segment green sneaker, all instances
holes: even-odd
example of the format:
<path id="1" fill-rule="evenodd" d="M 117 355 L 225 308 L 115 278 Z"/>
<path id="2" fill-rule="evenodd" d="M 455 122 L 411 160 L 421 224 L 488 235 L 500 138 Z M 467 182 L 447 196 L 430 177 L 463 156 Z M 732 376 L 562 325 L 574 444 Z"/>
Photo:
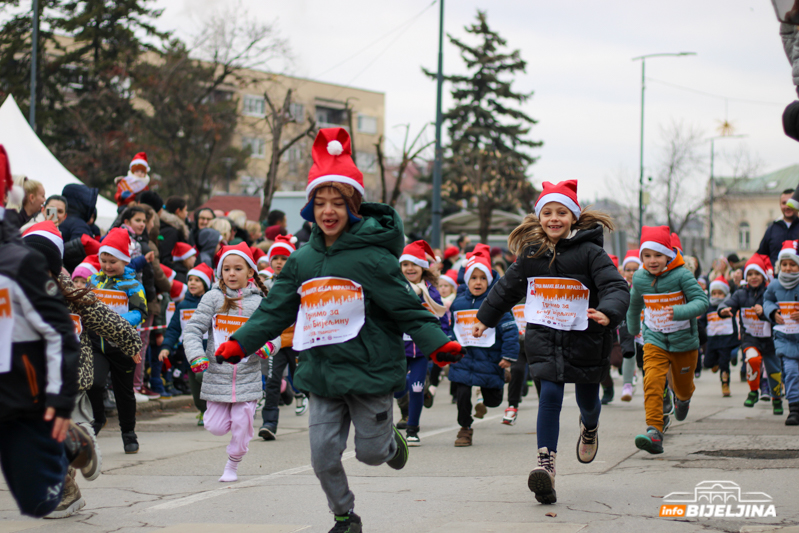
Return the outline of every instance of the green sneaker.
<path id="1" fill-rule="evenodd" d="M 750 408 L 754 406 L 759 400 L 759 395 L 758 391 L 750 391 L 744 403 L 744 406 Z"/>
<path id="2" fill-rule="evenodd" d="M 783 405 L 782 400 L 778 398 L 777 399 L 773 399 L 772 402 L 773 414 L 776 415 L 780 416 L 784 414 Z"/>
<path id="3" fill-rule="evenodd" d="M 637 448 L 646 451 L 651 454 L 662 454 L 664 450 L 662 444 L 663 434 L 654 427 L 650 426 L 645 434 L 641 434 L 635 437 L 635 444 Z"/>
<path id="4" fill-rule="evenodd" d="M 329 533 L 362 533 L 362 522 L 360 517 L 352 511 L 346 515 L 335 515 L 335 524 Z"/>
<path id="5" fill-rule="evenodd" d="M 197 420 L 197 426 L 203 427 L 204 425 L 204 413 L 201 412 L 196 416 Z"/>
<path id="6" fill-rule="evenodd" d="M 409 454 L 408 446 L 406 441 L 396 426 L 392 426 L 392 428 L 397 446 L 397 451 L 394 457 L 386 462 L 390 467 L 396 470 L 401 470 L 406 465 Z"/>

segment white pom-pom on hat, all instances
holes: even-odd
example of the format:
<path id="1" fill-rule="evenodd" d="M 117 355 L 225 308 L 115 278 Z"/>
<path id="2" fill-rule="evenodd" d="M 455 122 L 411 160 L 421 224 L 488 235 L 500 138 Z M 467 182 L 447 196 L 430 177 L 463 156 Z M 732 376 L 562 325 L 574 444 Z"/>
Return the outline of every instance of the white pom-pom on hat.
<path id="1" fill-rule="evenodd" d="M 330 155 L 336 156 L 341 155 L 343 151 L 343 146 L 338 140 L 334 140 L 329 142 L 327 146 L 327 150 Z"/>
<path id="2" fill-rule="evenodd" d="M 292 236 L 290 239 L 290 241 L 293 245 L 294 244 L 299 241 L 298 240 L 296 236 Z"/>

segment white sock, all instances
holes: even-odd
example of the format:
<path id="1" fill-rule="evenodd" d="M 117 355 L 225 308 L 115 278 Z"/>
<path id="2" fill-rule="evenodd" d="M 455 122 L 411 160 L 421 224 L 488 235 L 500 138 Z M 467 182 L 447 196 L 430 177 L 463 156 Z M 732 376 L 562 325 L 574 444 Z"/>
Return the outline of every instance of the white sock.
<path id="1" fill-rule="evenodd" d="M 219 480 L 221 482 L 233 482 L 238 480 L 237 469 L 242 457 L 234 458 L 230 455 L 226 464 L 222 475 Z"/>

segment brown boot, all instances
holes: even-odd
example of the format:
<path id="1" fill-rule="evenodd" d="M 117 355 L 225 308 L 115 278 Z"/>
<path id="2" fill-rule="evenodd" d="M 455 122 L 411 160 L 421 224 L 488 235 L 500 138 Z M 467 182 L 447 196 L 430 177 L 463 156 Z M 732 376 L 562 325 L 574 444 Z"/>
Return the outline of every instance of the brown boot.
<path id="1" fill-rule="evenodd" d="M 456 447 L 467 447 L 472 445 L 473 429 L 469 428 L 464 428 L 462 427 L 459 431 L 456 439 L 454 445 Z"/>
<path id="2" fill-rule="evenodd" d="M 44 518 L 52 519 L 65 518 L 73 515 L 85 506 L 85 502 L 82 497 L 78 486 L 75 479 L 76 471 L 73 467 L 69 467 L 68 472 L 64 481 L 64 490 L 61 502 L 54 511 Z"/>
<path id="3" fill-rule="evenodd" d="M 729 373 L 723 371 L 721 377 L 722 397 L 731 397 L 730 386 L 730 380 Z"/>

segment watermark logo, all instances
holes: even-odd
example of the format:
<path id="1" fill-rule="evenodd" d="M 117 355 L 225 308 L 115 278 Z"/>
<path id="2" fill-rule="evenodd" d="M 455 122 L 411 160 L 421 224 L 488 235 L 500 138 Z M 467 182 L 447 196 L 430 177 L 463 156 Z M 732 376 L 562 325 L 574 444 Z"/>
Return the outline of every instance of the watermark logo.
<path id="1" fill-rule="evenodd" d="M 762 492 L 742 492 L 739 485 L 731 481 L 703 481 L 696 485 L 693 492 L 673 492 L 663 497 L 664 503 L 660 508 L 659 516 L 670 518 L 698 518 L 702 517 L 725 518 L 739 518 L 776 517 L 776 510 L 770 495 Z"/>

